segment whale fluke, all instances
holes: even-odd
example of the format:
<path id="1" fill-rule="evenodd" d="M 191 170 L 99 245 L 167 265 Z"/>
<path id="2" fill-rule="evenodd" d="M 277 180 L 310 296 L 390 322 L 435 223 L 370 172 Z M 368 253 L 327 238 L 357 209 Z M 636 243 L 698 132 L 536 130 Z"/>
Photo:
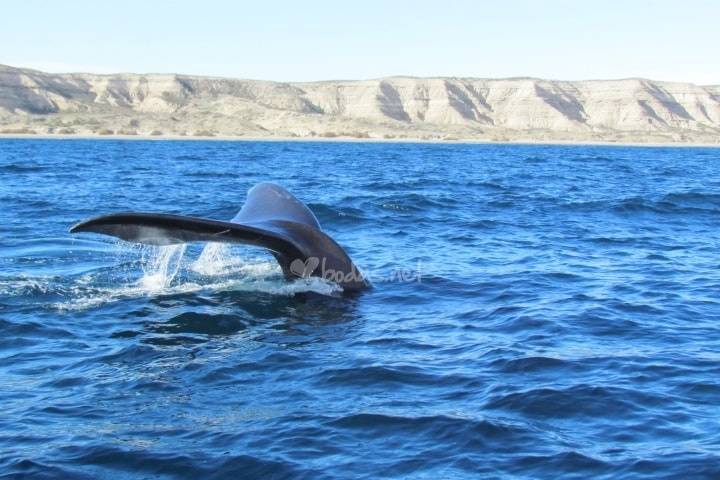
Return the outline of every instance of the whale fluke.
<path id="1" fill-rule="evenodd" d="M 230 222 L 169 214 L 130 212 L 100 216 L 78 223 L 70 229 L 71 233 L 90 232 L 108 235 L 132 242 L 154 245 L 168 245 L 193 242 L 239 243 L 252 245 L 268 249 L 278 261 L 286 278 L 290 279 L 317 276 L 336 282 L 345 290 L 355 290 L 367 287 L 368 283 L 343 249 L 329 236 L 323 232 L 317 219 L 310 209 L 285 189 L 273 183 L 260 183 L 248 191 L 246 202 L 236 216 Z"/>

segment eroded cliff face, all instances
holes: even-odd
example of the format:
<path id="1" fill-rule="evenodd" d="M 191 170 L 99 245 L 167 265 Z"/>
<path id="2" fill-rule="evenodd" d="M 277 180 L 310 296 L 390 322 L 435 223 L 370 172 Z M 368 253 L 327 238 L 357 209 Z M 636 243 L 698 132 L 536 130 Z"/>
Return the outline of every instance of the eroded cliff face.
<path id="1" fill-rule="evenodd" d="M 57 74 L 0 66 L 0 133 L 119 134 L 330 137 L 337 136 L 381 138 L 529 140 L 693 141 L 715 143 L 720 142 L 720 87 L 635 79 L 599 81 L 552 81 L 528 78 L 500 79 L 392 77 L 374 80 L 288 83 L 164 74 Z"/>

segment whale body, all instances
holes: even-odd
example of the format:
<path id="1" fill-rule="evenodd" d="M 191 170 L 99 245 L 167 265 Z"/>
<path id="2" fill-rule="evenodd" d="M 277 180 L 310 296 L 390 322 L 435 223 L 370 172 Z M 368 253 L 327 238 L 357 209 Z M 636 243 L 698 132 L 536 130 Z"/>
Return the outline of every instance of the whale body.
<path id="1" fill-rule="evenodd" d="M 132 242 L 160 246 L 194 242 L 238 243 L 252 245 L 268 249 L 276 259 L 287 279 L 306 278 L 312 276 L 320 277 L 335 282 L 346 291 L 361 290 L 370 285 L 341 246 L 329 236 L 323 232 L 317 219 L 309 208 L 284 188 L 272 183 L 260 183 L 249 190 L 246 201 L 240 211 L 228 222 L 209 219 L 168 214 L 135 212 L 111 214 L 97 217 L 79 223 L 70 228 L 71 233 L 90 232 L 108 235 Z"/>

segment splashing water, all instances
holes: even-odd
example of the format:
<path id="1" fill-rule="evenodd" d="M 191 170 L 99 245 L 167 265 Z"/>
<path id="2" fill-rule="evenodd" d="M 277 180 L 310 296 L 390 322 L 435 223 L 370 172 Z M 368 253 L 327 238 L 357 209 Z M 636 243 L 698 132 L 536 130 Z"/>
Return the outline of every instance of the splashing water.
<path id="1" fill-rule="evenodd" d="M 230 262 L 232 258 L 229 253 L 229 247 L 221 243 L 208 243 L 204 248 L 198 259 L 189 266 L 191 270 L 202 275 L 209 276 L 217 276 L 226 273 Z"/>
<path id="2" fill-rule="evenodd" d="M 276 295 L 291 296 L 299 293 L 312 292 L 327 296 L 334 296 L 342 292 L 342 287 L 320 278 L 301 279 L 291 282 L 285 280 L 277 263 L 273 260 L 263 256 L 236 255 L 230 246 L 217 243 L 207 244 L 194 262 L 185 244 L 163 247 L 131 246 L 129 250 L 124 242 L 119 242 L 121 256 L 134 256 L 140 252 L 139 262 L 133 262 L 83 274 L 69 284 L 61 277 L 33 278 L 20 277 L 0 283 L 0 293 L 17 291 L 22 288 L 42 293 L 51 300 L 50 305 L 59 311 L 85 310 L 119 300 L 170 294 L 179 294 L 203 291 L 236 291 L 263 292 Z M 140 267 L 142 276 L 138 279 L 134 270 L 133 264 Z"/>
<path id="3" fill-rule="evenodd" d="M 143 250 L 143 255 L 142 266 L 144 274 L 139 283 L 143 288 L 152 291 L 162 290 L 170 286 L 173 280 L 179 271 L 186 248 L 184 244 L 161 247 L 154 251 L 154 255 L 148 259 L 149 250 Z"/>

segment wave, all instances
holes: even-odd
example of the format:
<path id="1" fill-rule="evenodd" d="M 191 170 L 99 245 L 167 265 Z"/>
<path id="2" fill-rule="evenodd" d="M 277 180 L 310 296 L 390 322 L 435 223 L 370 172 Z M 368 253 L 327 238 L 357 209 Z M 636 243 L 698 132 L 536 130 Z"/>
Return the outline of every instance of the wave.
<path id="1" fill-rule="evenodd" d="M 664 395 L 659 395 L 635 389 L 594 385 L 575 385 L 570 387 L 560 388 L 542 387 L 520 392 L 496 395 L 487 402 L 485 407 L 491 409 L 500 409 L 540 418 L 568 418 L 577 416 L 586 417 L 595 417 L 611 415 L 615 418 L 622 417 L 631 417 L 635 414 L 639 414 L 650 406 L 658 406 L 663 404 L 672 405 L 672 399 Z"/>
<path id="2" fill-rule="evenodd" d="M 442 194 L 425 195 L 411 192 L 412 193 L 392 194 L 373 196 L 365 196 L 361 198 L 353 197 L 346 197 L 340 203 L 350 202 L 361 205 L 359 209 L 365 215 L 369 212 L 381 212 L 385 211 L 402 212 L 434 212 L 440 210 L 446 210 L 453 209 L 457 203 L 457 199 L 450 195 Z"/>
<path id="3" fill-rule="evenodd" d="M 720 212 L 720 194 L 693 192 L 685 192 L 681 193 L 669 193 L 655 199 L 638 196 L 629 197 L 618 199 L 605 199 L 574 201 L 562 203 L 565 208 L 579 212 L 607 211 L 622 214 L 651 213 L 656 214 L 683 214 L 716 213 Z"/>
<path id="4" fill-rule="evenodd" d="M 573 367 L 575 363 L 556 358 L 540 356 L 532 356 L 530 357 L 525 357 L 506 359 L 499 359 L 491 362 L 491 366 L 505 373 L 526 373 L 540 371 L 544 372 L 568 369 Z"/>
<path id="5" fill-rule="evenodd" d="M 244 454 L 208 456 L 195 453 L 179 453 L 171 449 L 164 453 L 156 452 L 147 454 L 141 446 L 133 445 L 116 446 L 108 444 L 75 445 L 71 444 L 59 449 L 58 454 L 62 464 L 84 465 L 85 468 L 68 469 L 52 468 L 47 471 L 66 474 L 60 477 L 84 477 L 93 478 L 117 475 L 118 470 L 123 471 L 130 465 L 135 473 L 145 476 L 162 477 L 219 479 L 234 477 L 240 472 L 250 478 L 322 478 L 321 473 L 312 469 L 303 468 L 291 462 L 271 460 Z M 45 467 L 29 460 L 23 460 L 24 465 L 15 464 L 10 466 L 10 470 L 30 476 L 34 473 L 45 475 L 40 467 Z"/>
<path id="6" fill-rule="evenodd" d="M 416 367 L 408 366 L 371 366 L 359 367 L 355 366 L 351 368 L 328 368 L 321 374 L 319 379 L 330 384 L 349 386 L 369 386 L 374 387 L 396 385 L 418 386 L 427 385 L 433 385 L 437 388 L 441 388 L 443 384 L 457 385 L 462 382 L 469 382 L 467 378 L 456 378 L 450 375 L 435 375 Z"/>
<path id="7" fill-rule="evenodd" d="M 46 167 L 39 165 L 35 165 L 28 163 L 24 163 L 22 164 L 18 164 L 0 165 L 0 173 L 32 173 L 42 171 L 46 169 Z"/>
<path id="8" fill-rule="evenodd" d="M 322 203 L 310 203 L 308 205 L 318 219 L 321 225 L 325 226 L 334 225 L 352 225 L 367 221 L 368 217 L 362 209 L 351 207 L 336 206 Z"/>

